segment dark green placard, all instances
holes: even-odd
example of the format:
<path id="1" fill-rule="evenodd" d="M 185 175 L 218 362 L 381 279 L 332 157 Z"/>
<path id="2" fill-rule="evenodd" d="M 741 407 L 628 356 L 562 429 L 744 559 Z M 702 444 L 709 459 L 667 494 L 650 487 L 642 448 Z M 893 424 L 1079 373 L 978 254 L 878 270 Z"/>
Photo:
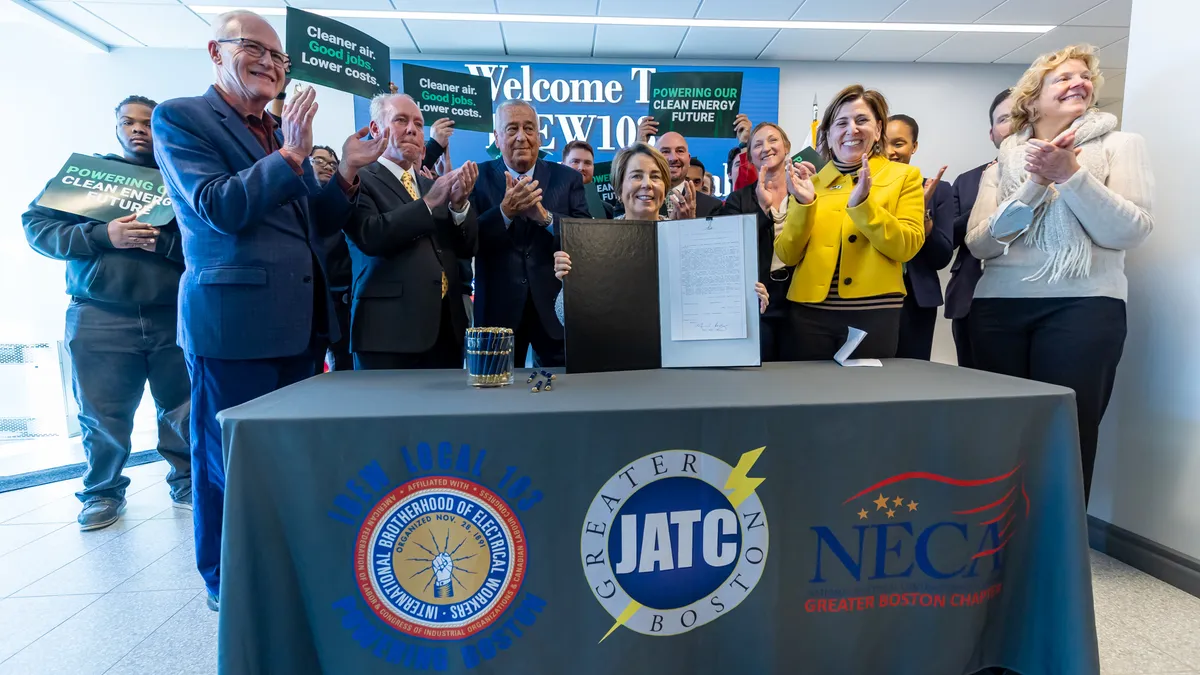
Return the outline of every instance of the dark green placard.
<path id="1" fill-rule="evenodd" d="M 291 61 L 290 76 L 295 79 L 326 86 L 367 98 L 388 90 L 390 78 L 390 51 L 387 45 L 356 29 L 332 19 L 289 7 L 286 16 L 286 37 L 287 53 Z"/>
<path id="2" fill-rule="evenodd" d="M 471 131 L 493 131 L 491 100 L 491 80 L 487 77 L 430 68 L 406 63 L 403 67 L 403 91 L 415 100 L 425 119 L 427 125 L 440 118 L 446 117 L 454 121 L 456 129 Z"/>
<path id="3" fill-rule="evenodd" d="M 613 187 L 611 183 L 611 175 L 612 161 L 595 164 L 592 182 L 596 187 L 597 191 L 604 202 L 615 207 L 619 204 L 619 196 L 617 192 Z"/>
<path id="4" fill-rule="evenodd" d="M 658 123 L 658 134 L 674 131 L 687 137 L 704 138 L 735 138 L 734 120 L 740 108 L 743 73 L 739 72 L 655 72 L 650 75 L 650 97 L 648 114 Z"/>
<path id="5" fill-rule="evenodd" d="M 791 157 L 792 162 L 808 161 L 813 164 L 815 168 L 820 171 L 828 161 L 810 146 L 807 146 Z"/>
<path id="6" fill-rule="evenodd" d="M 105 222 L 136 213 L 140 222 L 159 227 L 169 223 L 174 217 L 172 202 L 166 194 L 165 184 L 158 170 L 93 156 L 75 153 L 69 159 L 38 200 L 37 205 Z"/>

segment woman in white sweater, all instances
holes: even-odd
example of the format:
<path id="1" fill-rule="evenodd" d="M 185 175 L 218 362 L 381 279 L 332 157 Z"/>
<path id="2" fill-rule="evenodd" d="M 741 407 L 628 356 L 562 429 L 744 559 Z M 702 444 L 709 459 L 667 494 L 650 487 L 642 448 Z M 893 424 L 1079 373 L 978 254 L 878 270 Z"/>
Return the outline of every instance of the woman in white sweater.
<path id="1" fill-rule="evenodd" d="M 1014 132 L 1001 146 L 998 162 L 984 173 L 970 221 L 966 245 L 984 264 L 984 274 L 976 290 L 969 326 L 975 363 L 980 369 L 1070 387 L 1076 394 L 1085 495 L 1089 493 L 1099 425 L 1109 401 L 1126 334 L 1127 281 L 1124 272 L 1125 251 L 1140 245 L 1153 228 L 1152 203 L 1153 181 L 1142 137 L 1116 130 L 1117 118 L 1093 109 L 1101 79 L 1093 47 L 1075 46 L 1038 58 L 1013 89 L 1012 125 Z"/>

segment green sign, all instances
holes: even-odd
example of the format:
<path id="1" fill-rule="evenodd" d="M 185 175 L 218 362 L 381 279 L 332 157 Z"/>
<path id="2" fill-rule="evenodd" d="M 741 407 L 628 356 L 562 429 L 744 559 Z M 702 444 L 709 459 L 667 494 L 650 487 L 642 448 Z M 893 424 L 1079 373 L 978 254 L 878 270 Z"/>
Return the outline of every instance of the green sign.
<path id="1" fill-rule="evenodd" d="M 326 86 L 366 98 L 388 91 L 390 79 L 390 51 L 387 45 L 356 29 L 329 18 L 289 7 L 286 16 L 286 45 L 291 64 L 290 76 L 295 79 Z"/>
<path id="2" fill-rule="evenodd" d="M 603 201 L 613 207 L 617 207 L 619 203 L 619 195 L 611 183 L 611 179 L 612 161 L 595 164 L 592 182 L 596 187 L 598 193 Z"/>
<path id="3" fill-rule="evenodd" d="M 493 130 L 491 102 L 491 80 L 487 77 L 435 69 L 406 63 L 403 67 L 403 92 L 414 98 L 428 125 L 438 118 L 446 117 L 454 121 L 456 129 L 489 132 Z"/>
<path id="4" fill-rule="evenodd" d="M 175 217 L 161 173 L 156 169 L 128 164 L 119 161 L 75 153 L 70 158 L 36 203 L 40 206 L 78 215 L 102 222 L 107 222 L 136 213 L 139 221 L 157 227 L 165 225 Z"/>
<path id="5" fill-rule="evenodd" d="M 809 145 L 791 157 L 792 162 L 798 162 L 807 161 L 813 164 L 815 168 L 820 171 L 828 161 Z"/>
<path id="6" fill-rule="evenodd" d="M 650 75 L 650 97 L 648 114 L 658 123 L 658 135 L 674 131 L 687 137 L 704 138 L 735 138 L 734 119 L 739 112 L 743 77 L 742 72 L 655 72 Z"/>

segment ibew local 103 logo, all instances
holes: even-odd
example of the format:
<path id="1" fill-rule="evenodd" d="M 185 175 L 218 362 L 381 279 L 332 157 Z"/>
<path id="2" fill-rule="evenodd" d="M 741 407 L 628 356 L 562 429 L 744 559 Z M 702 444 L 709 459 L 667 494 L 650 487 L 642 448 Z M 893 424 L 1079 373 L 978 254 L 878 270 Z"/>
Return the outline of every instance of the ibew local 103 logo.
<path id="1" fill-rule="evenodd" d="M 882 479 L 850 495 L 843 503 L 845 523 L 810 526 L 817 547 L 804 611 L 811 613 L 853 612 L 905 608 L 969 608 L 984 605 L 1004 592 L 1001 580 L 1010 541 L 1031 516 L 1031 505 L 1019 465 L 1001 474 L 983 478 L 956 477 L 921 471 L 901 473 Z"/>
<path id="2" fill-rule="evenodd" d="M 768 554 L 767 518 L 755 489 L 765 480 L 747 476 L 765 447 L 742 454 L 735 468 L 712 455 L 690 450 L 670 450 L 642 457 L 618 472 L 601 488 L 588 509 L 581 537 L 581 555 L 585 576 L 597 600 L 616 621 L 600 641 L 622 626 L 647 636 L 679 635 L 726 615 L 748 597 L 761 578 Z"/>
<path id="3" fill-rule="evenodd" d="M 332 604 L 349 637 L 380 660 L 410 669 L 443 671 L 453 666 L 473 668 L 516 646 L 546 607 L 546 601 L 524 589 L 529 558 L 527 539 L 518 514 L 535 507 L 544 497 L 517 465 L 493 470 L 488 463 L 488 450 L 442 442 L 435 448 L 426 443 L 398 449 L 405 469 L 402 476 L 389 476 L 377 461 L 368 463 L 336 498 L 327 516 L 357 530 L 348 578 L 357 588 Z"/>

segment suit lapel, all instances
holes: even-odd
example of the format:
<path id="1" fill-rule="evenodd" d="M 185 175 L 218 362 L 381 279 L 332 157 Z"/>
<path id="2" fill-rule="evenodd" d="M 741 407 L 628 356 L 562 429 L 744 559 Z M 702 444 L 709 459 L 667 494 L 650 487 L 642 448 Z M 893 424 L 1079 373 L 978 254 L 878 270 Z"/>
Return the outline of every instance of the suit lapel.
<path id="1" fill-rule="evenodd" d="M 243 119 L 220 95 L 215 88 L 211 86 L 204 96 L 210 104 L 222 117 L 223 124 L 250 155 L 256 161 L 266 156 L 266 152 L 262 145 L 248 129 Z"/>
<path id="2" fill-rule="evenodd" d="M 383 183 L 405 204 L 409 203 L 413 201 L 412 197 L 390 168 L 379 162 L 377 162 L 369 166 L 372 174 Z"/>
<path id="3" fill-rule="evenodd" d="M 550 184 L 549 176 L 550 170 L 546 163 L 540 159 L 536 161 L 533 174 L 533 180 L 538 181 L 538 187 L 543 190 L 542 200 L 544 206 L 553 198 L 549 193 L 548 187 Z M 547 211 L 551 210 L 547 207 Z"/>

